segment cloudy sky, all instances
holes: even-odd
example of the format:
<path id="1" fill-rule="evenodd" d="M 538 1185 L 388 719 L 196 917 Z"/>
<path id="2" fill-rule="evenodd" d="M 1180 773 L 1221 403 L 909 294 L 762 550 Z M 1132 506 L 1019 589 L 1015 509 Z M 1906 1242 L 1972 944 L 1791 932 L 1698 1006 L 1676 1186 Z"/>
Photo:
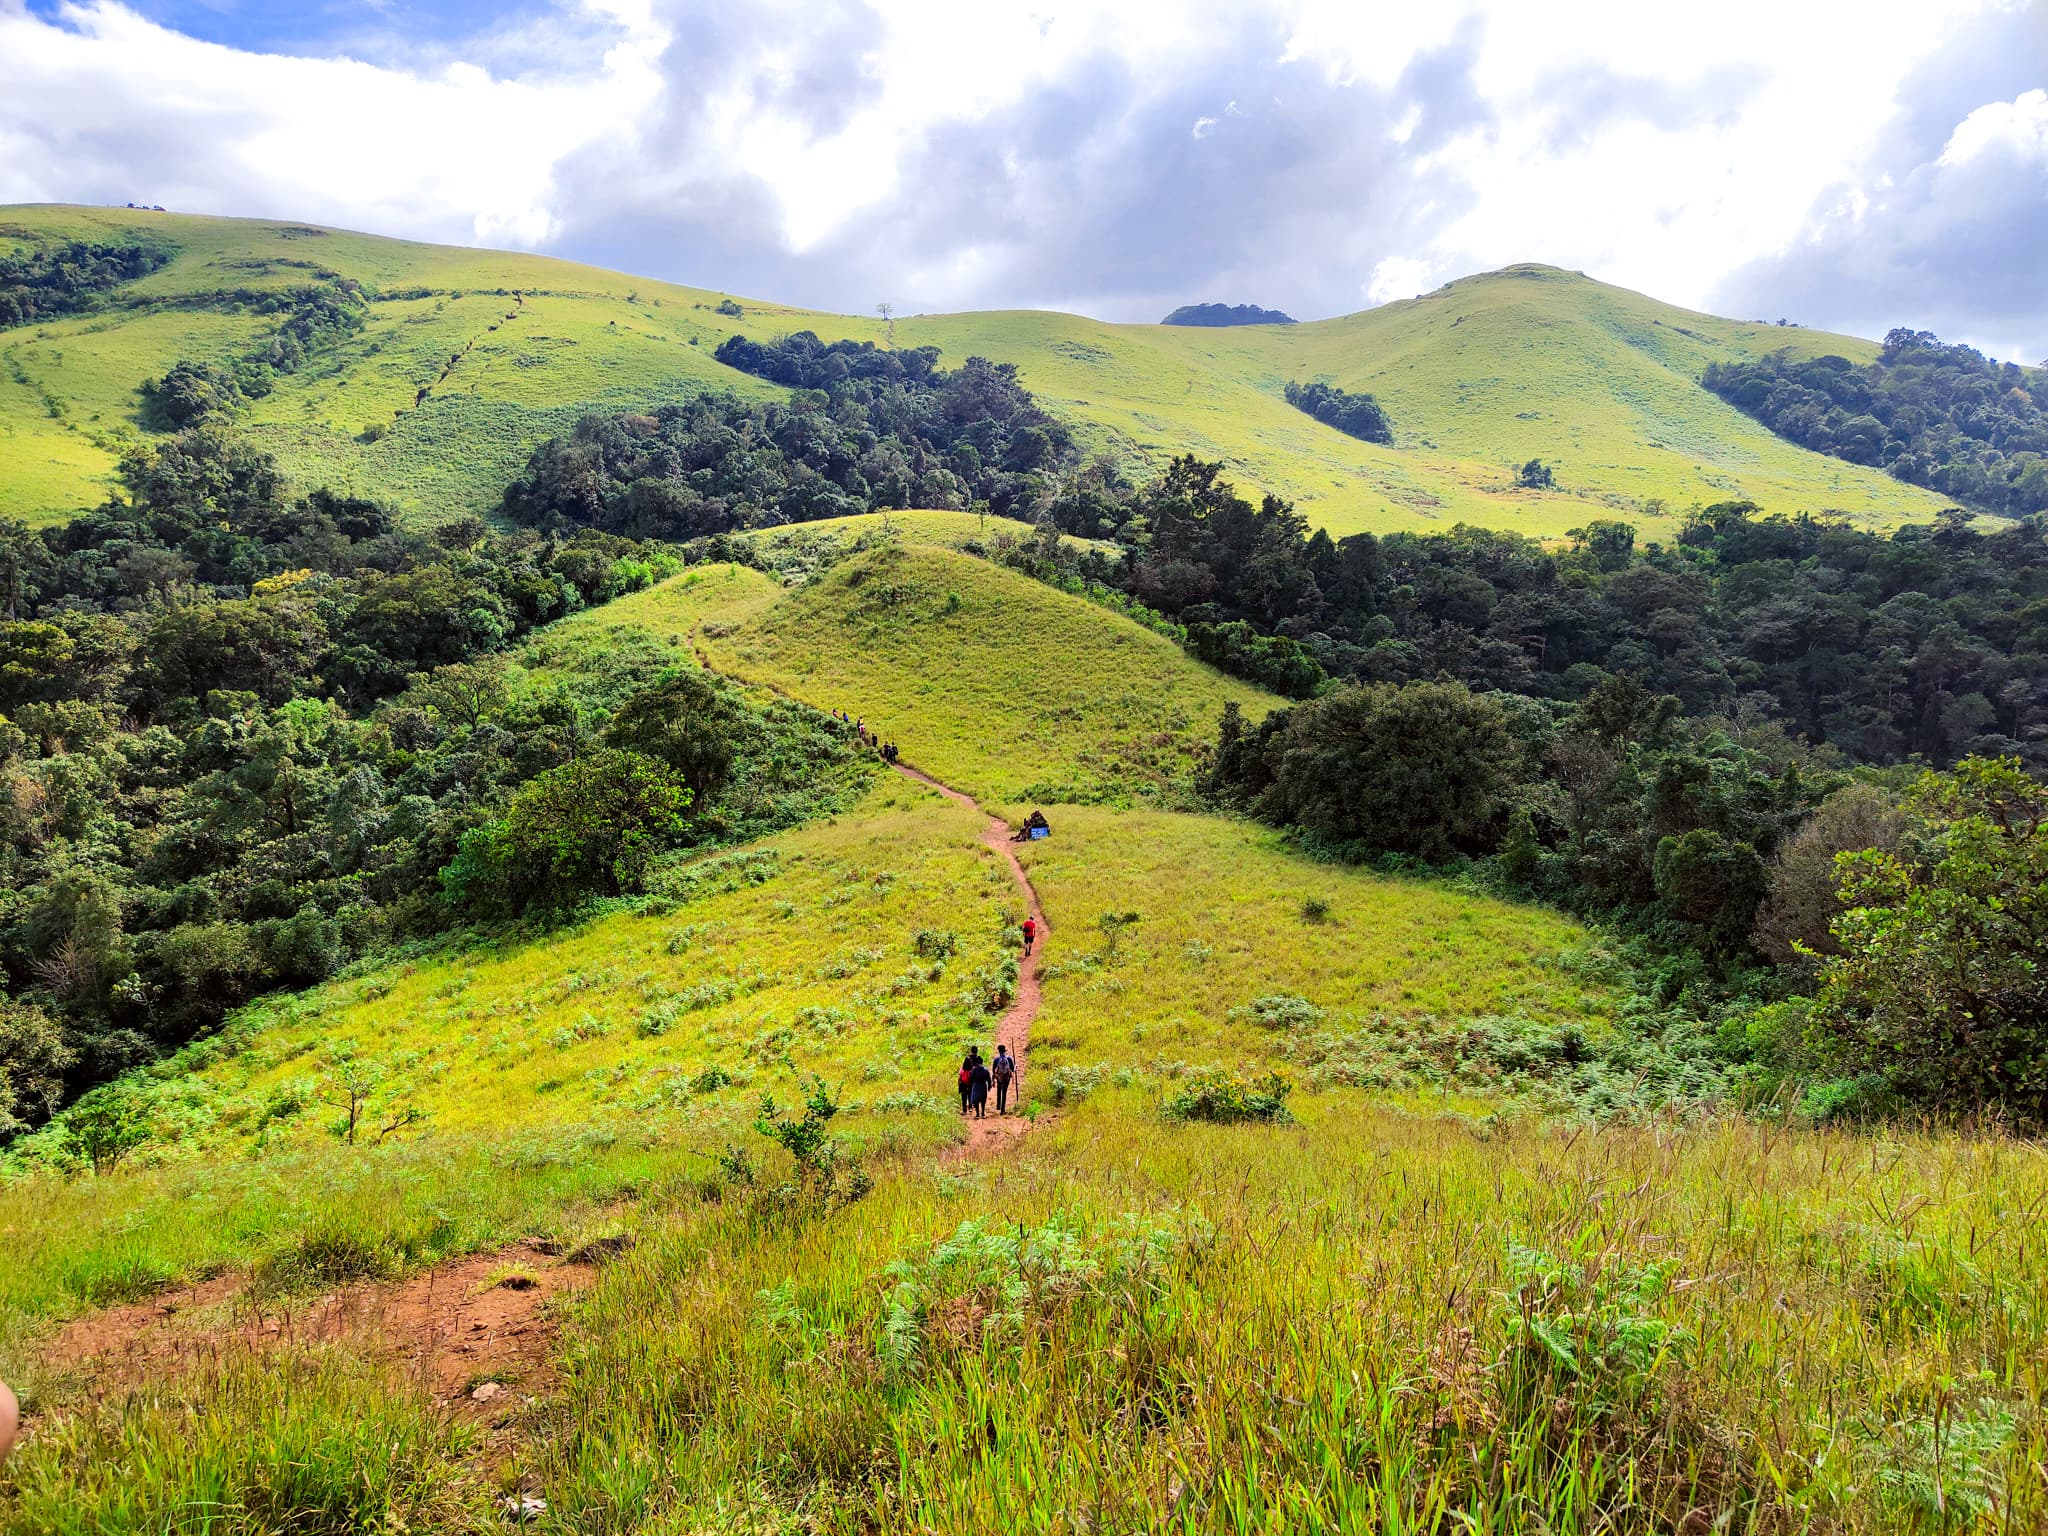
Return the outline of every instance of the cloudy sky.
<path id="1" fill-rule="evenodd" d="M 1037 3 L 947 0 L 541 0 L 271 4 L 255 0 L 0 0 L 0 201 L 147 202 L 189 211 L 287 216 L 433 240 L 524 247 L 730 291 L 841 309 L 1047 306 L 1142 320 L 1188 300 L 1257 301 L 1307 318 L 1347 312 L 1515 260 L 1549 261 L 1699 308 L 1875 334 L 1907 322 L 2029 362 L 2048 358 L 2048 0 L 1732 0 L 1686 8 L 1607 0 L 1544 7 L 1511 0 Z"/>

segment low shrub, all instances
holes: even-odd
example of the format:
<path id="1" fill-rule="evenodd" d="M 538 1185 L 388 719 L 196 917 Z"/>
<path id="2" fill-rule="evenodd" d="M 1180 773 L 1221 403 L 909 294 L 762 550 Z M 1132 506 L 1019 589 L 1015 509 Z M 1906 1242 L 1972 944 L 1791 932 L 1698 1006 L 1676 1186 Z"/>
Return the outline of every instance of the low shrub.
<path id="1" fill-rule="evenodd" d="M 1285 1104 L 1295 1085 L 1284 1072 L 1271 1069 L 1250 1081 L 1227 1069 L 1213 1067 L 1196 1070 L 1166 1102 L 1163 1110 L 1168 1119 L 1203 1121 L 1222 1124 L 1243 1123 L 1293 1123 Z"/>

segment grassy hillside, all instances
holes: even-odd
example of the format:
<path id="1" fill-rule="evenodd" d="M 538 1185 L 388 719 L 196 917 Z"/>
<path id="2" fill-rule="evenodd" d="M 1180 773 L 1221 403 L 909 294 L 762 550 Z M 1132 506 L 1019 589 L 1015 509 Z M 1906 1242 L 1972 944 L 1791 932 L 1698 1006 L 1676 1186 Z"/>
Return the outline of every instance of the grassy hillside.
<path id="1" fill-rule="evenodd" d="M 1255 1062 L 1282 1044 L 1320 1033 L 1385 1044 L 1435 1023 L 1512 1015 L 1525 1024 L 1548 1025 L 1568 1018 L 1597 1033 L 1613 1007 L 1604 987 L 1577 981 L 1567 960 L 1589 940 L 1584 928 L 1563 918 L 1430 883 L 1371 878 L 1349 868 L 1308 862 L 1266 829 L 1211 816 L 1071 807 L 1061 809 L 1054 838 L 1029 845 L 1022 855 L 1062 944 L 1062 958 L 1047 971 L 1044 1010 L 1033 1047 L 1043 1065 L 1125 1068 L 1221 1059 Z M 1104 913 L 1137 913 L 1111 945 L 1100 925 Z M 1258 1012 L 1260 998 L 1284 998 L 1308 1005 Z M 1310 1080 L 1326 1074 L 1304 1061 Z"/>
<path id="2" fill-rule="evenodd" d="M 895 545 L 835 565 L 823 578 L 743 621 L 715 621 L 701 630 L 701 651 L 713 668 L 781 690 L 823 709 L 842 709 L 899 746 L 904 759 L 992 803 L 1124 797 L 1137 785 L 1165 786 L 1186 778 L 1210 744 L 1225 701 L 1235 700 L 1256 716 L 1284 701 L 1193 662 L 1173 642 L 1113 613 L 971 556 L 932 546 Z"/>
<path id="3" fill-rule="evenodd" d="M 1142 472 L 1183 451 L 1226 460 L 1245 484 L 1289 496 L 1335 533 L 1476 523 L 1551 537 L 1594 516 L 1627 516 L 1659 531 L 1686 505 L 1748 495 L 1775 511 L 1832 511 L 1878 525 L 1931 514 L 1939 499 L 1885 476 L 1788 445 L 1696 385 L 1706 362 L 1783 346 L 1869 356 L 1866 341 L 1708 318 L 1551 268 L 1522 267 L 1462 280 L 1430 295 L 1343 318 L 1288 327 L 1199 328 L 1115 325 L 1036 311 L 912 317 L 895 323 L 898 345 L 938 345 L 953 363 L 975 353 L 1018 363 L 1026 384 L 1098 449 Z M 361 280 L 378 294 L 367 328 L 251 408 L 251 427 L 299 479 L 374 492 L 423 515 L 488 510 L 533 443 L 592 409 L 640 408 L 710 387 L 765 394 L 772 388 L 711 361 L 711 351 L 735 330 L 765 338 L 799 328 L 883 340 L 881 322 L 746 301 L 737 320 L 714 311 L 722 295 L 527 255 L 428 246 L 294 224 L 76 208 L 0 208 L 0 240 L 133 237 L 175 243 L 179 256 L 132 288 L 152 304 L 0 331 L 0 513 L 48 520 L 99 496 L 120 448 L 138 434 L 136 389 L 180 360 L 230 356 L 257 332 L 259 320 L 203 296 L 284 287 L 324 270 Z M 1398 427 L 1395 447 L 1367 445 L 1319 424 L 1284 403 L 1283 384 L 1321 376 L 1380 395 Z M 1557 470 L 1557 490 L 1514 490 L 1513 468 L 1538 455 Z"/>
<path id="4" fill-rule="evenodd" d="M 747 848 L 665 864 L 652 893 L 560 928 L 387 959 L 305 993 L 249 1008 L 220 1040 L 143 1075 L 150 1140 L 115 1171 L 0 1181 L 0 1374 L 27 1390 L 34 1436 L 0 1475 L 0 1532 L 505 1530 L 508 1497 L 546 1500 L 537 1529 L 571 1531 L 1668 1531 L 2006 1532 L 2048 1520 L 2039 1360 L 2048 1348 L 2048 1259 L 2027 1218 L 2048 1199 L 2048 1160 L 2005 1135 L 1798 1129 L 1766 1116 L 1682 1113 L 1686 1090 L 1577 923 L 1456 887 L 1310 862 L 1267 831 L 1184 811 L 1050 805 L 1055 837 L 1023 852 L 1051 923 L 1025 1092 L 1034 1128 L 990 1155 L 962 1158 L 948 1093 L 960 1042 L 985 1037 L 1020 907 L 971 810 L 879 773 L 858 805 Z M 1129 621 L 946 547 L 983 530 L 974 518 L 892 517 L 898 536 L 794 587 L 744 566 L 708 566 L 541 632 L 516 657 L 523 687 L 637 652 L 691 654 L 871 717 L 927 763 L 1001 798 L 1043 777 L 1097 791 L 1169 784 L 1234 688 Z M 873 1187 L 851 1205 L 791 1198 L 792 1162 L 753 1131 L 763 1090 L 787 1107 L 807 1070 L 840 1086 L 842 1155 Z M 1209 1126 L 1167 1112 L 1209 1070 L 1294 1078 L 1280 1123 Z M 505 1351 L 472 1358 L 449 1330 L 480 1295 L 503 1309 Z M 332 1134 L 351 1069 L 372 1080 L 368 1129 L 352 1146 Z M 874 531 L 871 519 L 763 538 L 839 541 Z M 606 1256 L 553 1292 L 529 1268 Z M 1654 1115 L 1628 1095 L 1659 1072 Z"/>

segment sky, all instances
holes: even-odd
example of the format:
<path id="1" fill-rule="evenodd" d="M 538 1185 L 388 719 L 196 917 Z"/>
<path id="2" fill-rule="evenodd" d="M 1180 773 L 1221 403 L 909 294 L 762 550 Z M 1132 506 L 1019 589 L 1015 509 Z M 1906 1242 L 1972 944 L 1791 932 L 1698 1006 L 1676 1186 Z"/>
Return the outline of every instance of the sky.
<path id="1" fill-rule="evenodd" d="M 257 0 L 0 0 L 0 201 L 157 202 L 180 211 L 286 217 L 421 239 L 528 249 L 753 297 L 849 311 L 1051 306 L 1116 320 L 1153 320 L 1182 302 L 1260 303 L 1307 319 L 1350 312 L 1515 261 L 1547 261 L 1698 309 L 1873 335 L 1903 323 L 2025 362 L 2048 361 L 2048 0 L 1722 0 L 1712 7 L 1601 0 L 1539 6 L 1513 0 L 1269 0 L 1090 3 L 933 0 L 543 0 L 266 4 Z"/>

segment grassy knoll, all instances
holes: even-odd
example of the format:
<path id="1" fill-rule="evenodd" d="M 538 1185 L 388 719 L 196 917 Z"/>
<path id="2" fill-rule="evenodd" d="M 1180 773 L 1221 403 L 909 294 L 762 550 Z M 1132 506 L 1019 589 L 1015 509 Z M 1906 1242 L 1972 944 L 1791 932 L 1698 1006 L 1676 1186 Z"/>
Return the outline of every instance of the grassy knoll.
<path id="1" fill-rule="evenodd" d="M 1554 537 L 1594 516 L 1626 516 L 1662 533 L 1687 505 L 1748 495 L 1774 511 L 1832 511 L 1879 526 L 1931 515 L 1941 502 L 1929 493 L 1782 441 L 1696 385 L 1706 363 L 1781 347 L 1868 357 L 1870 342 L 1706 317 L 1552 268 L 1520 267 L 1464 279 L 1417 299 L 1303 326 L 1217 329 L 1105 324 L 1076 316 L 1019 311 L 899 318 L 896 344 L 940 346 L 953 364 L 975 353 L 1018 364 L 1025 383 L 1096 448 L 1142 472 L 1183 451 L 1225 460 L 1246 485 L 1294 498 L 1315 522 L 1338 532 L 1476 524 Z M 121 446 L 138 435 L 136 389 L 180 359 L 229 355 L 259 333 L 261 317 L 208 294 L 287 287 L 333 271 L 373 290 L 369 325 L 250 409 L 248 426 L 301 482 L 344 485 L 425 514 L 488 510 L 533 444 L 591 409 L 637 409 L 711 387 L 771 395 L 772 387 L 713 362 L 711 352 L 734 331 L 764 339 L 798 329 L 883 340 L 881 322 L 747 301 L 737 318 L 715 311 L 723 295 L 534 256 L 425 245 L 291 223 L 74 208 L 0 208 L 0 240 L 131 237 L 175 244 L 178 256 L 123 294 L 147 304 L 0 332 L 0 513 L 48 520 L 100 495 Z M 1397 424 L 1394 447 L 1366 445 L 1311 420 L 1281 398 L 1285 382 L 1318 377 L 1377 393 Z M 1514 467 L 1538 455 L 1556 469 L 1557 490 L 1514 489 Z"/>
<path id="2" fill-rule="evenodd" d="M 1185 780 L 1213 740 L 1215 721 L 1229 699 L 1257 715 L 1281 701 L 1192 661 L 1174 643 L 1118 615 L 968 555 L 928 545 L 895 544 L 859 554 L 742 623 L 714 622 L 701 631 L 709 664 L 741 679 L 778 688 L 821 708 L 843 708 L 899 744 L 905 759 L 994 804 L 1127 796 L 1133 787 L 1166 788 Z"/>

